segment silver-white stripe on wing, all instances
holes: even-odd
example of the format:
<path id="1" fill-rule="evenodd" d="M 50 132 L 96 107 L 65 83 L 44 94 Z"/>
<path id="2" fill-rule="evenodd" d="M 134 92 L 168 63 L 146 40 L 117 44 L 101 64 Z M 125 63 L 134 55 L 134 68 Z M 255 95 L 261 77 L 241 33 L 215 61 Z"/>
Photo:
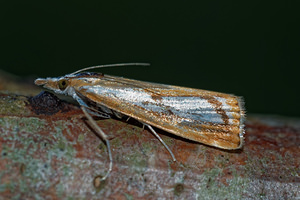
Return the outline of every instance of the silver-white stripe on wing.
<path id="1" fill-rule="evenodd" d="M 163 96 L 159 98 L 153 99 L 152 95 L 148 92 L 147 92 L 142 88 L 119 88 L 105 87 L 98 85 L 93 86 L 83 87 L 86 91 L 86 92 L 96 94 L 118 100 L 136 106 L 143 108 L 145 110 L 150 111 L 149 115 L 154 112 L 160 115 L 168 118 L 175 123 L 180 124 L 182 123 L 186 125 L 190 123 L 207 124 L 207 123 L 224 124 L 224 122 L 221 114 L 216 112 L 215 107 L 206 99 L 199 97 L 185 96 L 181 97 L 171 96 Z M 222 105 L 221 109 L 226 112 L 226 114 L 229 118 L 228 124 L 234 124 L 231 108 L 231 106 L 226 103 L 226 98 L 219 97 L 215 97 L 217 101 L 221 102 Z M 174 119 L 174 115 L 176 116 Z"/>

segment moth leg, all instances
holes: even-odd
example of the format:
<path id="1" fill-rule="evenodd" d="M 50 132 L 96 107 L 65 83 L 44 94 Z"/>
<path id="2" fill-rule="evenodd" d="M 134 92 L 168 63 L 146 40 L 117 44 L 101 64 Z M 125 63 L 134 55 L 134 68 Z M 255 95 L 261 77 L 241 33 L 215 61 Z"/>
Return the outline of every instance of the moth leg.
<path id="1" fill-rule="evenodd" d="M 126 120 L 127 123 L 129 121 L 131 117 L 128 117 Z"/>
<path id="2" fill-rule="evenodd" d="M 143 124 L 142 130 L 145 130 L 145 124 Z"/>
<path id="3" fill-rule="evenodd" d="M 110 118 L 110 115 L 104 112 L 102 112 L 87 105 L 79 96 L 75 96 L 74 99 L 76 99 L 79 104 L 82 107 L 80 108 L 85 107 L 87 110 L 86 111 L 93 115 L 104 118 Z"/>
<path id="4" fill-rule="evenodd" d="M 89 122 L 89 123 L 92 127 L 100 136 L 105 142 L 106 143 L 109 159 L 109 168 L 105 176 L 101 178 L 101 181 L 105 180 L 108 176 L 112 170 L 112 166 L 113 164 L 111 151 L 110 146 L 109 140 L 108 140 L 107 136 L 102 130 L 96 123 L 93 119 L 88 113 L 88 112 L 84 106 L 81 106 L 81 108 L 87 118 Z"/>
<path id="5" fill-rule="evenodd" d="M 85 106 L 86 105 L 81 105 L 81 107 L 85 107 L 87 109 L 86 111 L 90 114 L 94 115 L 98 117 L 105 118 L 111 118 L 110 115 L 99 111 L 93 108 Z"/>
<path id="6" fill-rule="evenodd" d="M 174 162 L 176 161 L 176 159 L 174 155 L 167 145 L 166 144 L 162 139 L 155 131 L 150 125 L 146 124 L 143 123 L 143 125 L 148 127 L 150 130 L 158 139 L 164 146 L 170 154 Z"/>

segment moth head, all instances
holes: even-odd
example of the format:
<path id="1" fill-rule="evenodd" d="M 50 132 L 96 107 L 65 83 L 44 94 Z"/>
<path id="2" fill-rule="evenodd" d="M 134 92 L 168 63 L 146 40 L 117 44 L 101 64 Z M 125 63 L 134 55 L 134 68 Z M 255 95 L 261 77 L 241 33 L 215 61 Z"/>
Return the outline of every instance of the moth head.
<path id="1" fill-rule="evenodd" d="M 40 78 L 36 79 L 35 82 L 36 85 L 43 86 L 43 87 L 53 91 L 56 93 L 61 94 L 66 94 L 67 90 L 69 86 L 69 79 L 64 77 L 60 77 L 62 78 L 44 78 L 46 79 Z"/>

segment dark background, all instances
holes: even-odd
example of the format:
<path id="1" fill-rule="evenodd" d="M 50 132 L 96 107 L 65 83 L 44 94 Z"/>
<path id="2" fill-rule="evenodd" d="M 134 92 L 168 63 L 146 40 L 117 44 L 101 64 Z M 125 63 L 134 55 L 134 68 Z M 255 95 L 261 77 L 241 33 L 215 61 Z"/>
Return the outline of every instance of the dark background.
<path id="1" fill-rule="evenodd" d="M 120 67 L 100 70 L 105 73 L 142 80 L 204 89 L 236 94 L 245 97 L 247 113 L 264 113 L 294 116 L 300 116 L 299 79 L 298 69 L 300 61 L 299 7 L 287 1 L 222 1 L 140 1 L 135 0 L 125 1 L 102 1 L 98 0 L 84 1 L 18 1 L 0 1 L 0 32 L 1 44 L 0 69 L 22 76 L 46 77 L 63 75 L 84 67 L 93 65 L 128 62 L 151 62 L 151 67 Z"/>

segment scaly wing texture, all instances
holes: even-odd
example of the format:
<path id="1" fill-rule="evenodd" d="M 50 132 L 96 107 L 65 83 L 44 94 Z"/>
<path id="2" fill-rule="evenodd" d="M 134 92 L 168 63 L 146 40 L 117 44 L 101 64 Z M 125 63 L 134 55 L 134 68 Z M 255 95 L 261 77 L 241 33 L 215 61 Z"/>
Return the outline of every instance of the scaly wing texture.
<path id="1" fill-rule="evenodd" d="M 243 103 L 241 99 L 233 95 L 203 90 L 152 83 L 110 76 L 104 76 L 100 78 L 90 78 L 76 79 L 76 81 L 84 81 L 84 84 L 73 84 L 79 87 L 74 87 L 77 92 L 89 99 L 97 103 L 153 126 L 182 137 L 209 145 L 225 149 L 236 149 L 241 147 L 244 131 L 243 122 L 244 114 Z"/>

